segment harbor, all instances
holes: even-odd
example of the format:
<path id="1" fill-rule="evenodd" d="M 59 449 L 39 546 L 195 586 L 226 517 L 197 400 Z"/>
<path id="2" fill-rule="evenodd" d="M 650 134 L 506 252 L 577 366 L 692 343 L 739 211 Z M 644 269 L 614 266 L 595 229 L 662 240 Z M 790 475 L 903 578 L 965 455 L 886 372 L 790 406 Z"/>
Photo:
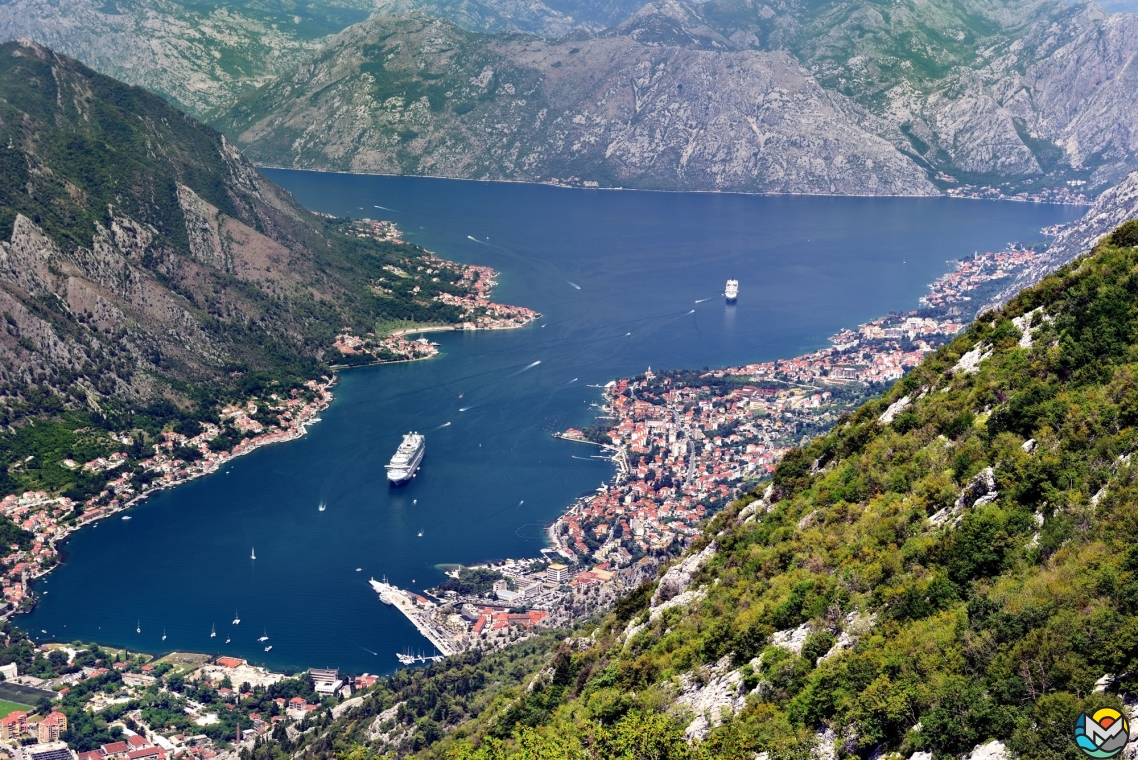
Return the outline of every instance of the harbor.
<path id="1" fill-rule="evenodd" d="M 401 589 L 391 584 L 371 578 L 369 583 L 382 602 L 394 607 L 410 621 L 424 638 L 428 639 L 444 657 L 454 654 L 462 650 L 461 642 L 455 640 L 453 635 L 435 623 L 430 613 L 436 605 L 424 597 Z"/>
<path id="2" fill-rule="evenodd" d="M 477 185 L 459 183 L 304 173 L 301 182 L 334 184 L 313 196 L 291 184 L 300 201 L 343 217 L 380 203 L 407 212 L 396 220 L 410 238 L 448 258 L 489 266 L 501 273 L 494 299 L 537 309 L 547 316 L 519 330 L 434 332 L 442 350 L 436 359 L 340 372 L 334 400 L 304 437 L 234 458 L 216 473 L 155 494 L 137 508 L 66 536 L 64 565 L 34 584 L 38 605 L 17 623 L 43 639 L 100 641 L 155 652 L 177 649 L 237 656 L 279 671 L 331 664 L 355 672 L 385 673 L 401 667 L 393 654 L 432 647 L 402 612 L 381 603 L 367 580 L 385 574 L 395 586 L 421 593 L 447 580 L 442 565 L 472 566 L 499 557 L 538 557 L 547 545 L 544 531 L 577 498 L 610 483 L 616 470 L 603 449 L 555 440 L 549 433 L 596 424 L 599 385 L 662 368 L 740 367 L 816 350 L 834 333 L 890 311 L 914 308 L 930 283 L 953 267 L 945 262 L 1008 240 L 1031 240 L 1041 227 L 1063 221 L 1059 207 L 926 201 L 594 194 L 574 191 Z M 401 488 L 389 487 L 384 467 L 408 430 L 425 434 L 428 450 L 416 478 Z M 825 239 L 828 223 L 853 216 L 867 224 L 842 233 L 840 250 Z M 226 424 L 252 428 L 278 388 L 257 391 L 267 403 Z M 352 183 L 378 188 L 392 198 L 349 201 Z M 651 225 L 629 224 L 631 202 L 658 210 Z M 482 630 L 504 620 L 517 605 L 499 599 Z M 738 304 L 727 308 L 722 293 L 728 276 L 740 280 Z M 626 447 L 633 471 L 640 466 L 630 430 Z M 184 544 L 195 549 L 192 562 L 174 548 Z M 900 227 L 881 232 L 885 214 Z M 256 641 L 266 625 L 272 641 Z M 230 626 L 237 607 L 243 624 Z M 108 596 L 128 601 L 108 607 Z"/>

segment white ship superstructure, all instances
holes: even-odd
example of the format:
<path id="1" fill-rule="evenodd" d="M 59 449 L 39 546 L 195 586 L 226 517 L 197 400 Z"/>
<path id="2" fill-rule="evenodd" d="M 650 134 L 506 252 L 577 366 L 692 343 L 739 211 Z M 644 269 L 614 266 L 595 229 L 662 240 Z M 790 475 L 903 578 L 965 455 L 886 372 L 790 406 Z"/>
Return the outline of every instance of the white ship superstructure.
<path id="1" fill-rule="evenodd" d="M 739 281 L 730 278 L 726 283 L 725 292 L 726 303 L 735 303 L 737 299 L 739 287 Z"/>
<path id="2" fill-rule="evenodd" d="M 402 442 L 386 467 L 389 481 L 395 485 L 401 485 L 414 477 L 425 453 L 425 437 L 417 433 L 409 433 L 403 437 Z"/>
<path id="3" fill-rule="evenodd" d="M 369 582 L 373 589 L 379 596 L 380 600 L 384 603 L 389 605 L 393 604 L 394 595 L 399 593 L 399 589 L 387 582 L 385 575 L 383 581 L 378 581 L 372 578 Z"/>

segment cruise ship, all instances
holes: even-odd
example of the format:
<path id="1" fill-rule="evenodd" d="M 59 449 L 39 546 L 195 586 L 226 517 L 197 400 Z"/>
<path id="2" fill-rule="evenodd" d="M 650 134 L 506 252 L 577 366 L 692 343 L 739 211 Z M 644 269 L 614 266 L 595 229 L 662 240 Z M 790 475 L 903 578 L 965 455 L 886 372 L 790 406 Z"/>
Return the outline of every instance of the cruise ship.
<path id="1" fill-rule="evenodd" d="M 414 477 L 424 455 L 425 449 L 425 437 L 417 433 L 409 433 L 403 437 L 402 442 L 386 467 L 388 478 L 392 485 L 402 485 Z"/>
<path id="2" fill-rule="evenodd" d="M 726 283 L 725 292 L 726 303 L 735 303 L 737 300 L 739 285 L 739 281 L 730 278 Z"/>

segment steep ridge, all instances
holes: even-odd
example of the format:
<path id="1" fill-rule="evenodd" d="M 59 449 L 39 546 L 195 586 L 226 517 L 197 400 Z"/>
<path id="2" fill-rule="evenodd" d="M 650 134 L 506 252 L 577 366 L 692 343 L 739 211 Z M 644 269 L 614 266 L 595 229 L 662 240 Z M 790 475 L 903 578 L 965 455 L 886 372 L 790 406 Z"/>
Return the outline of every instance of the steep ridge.
<path id="1" fill-rule="evenodd" d="M 606 618 L 566 634 L 554 649 L 547 638 L 495 655 L 476 654 L 389 679 L 333 724 L 256 755 L 361 756 L 370 751 L 452 758 L 786 758 L 851 756 L 1067 758 L 1073 750 L 1072 728 L 1079 713 L 1107 706 L 1126 711 L 1122 695 L 1132 692 L 1138 646 L 1138 505 L 1133 453 L 1138 441 L 1138 340 L 1138 220 L 1121 226 L 1091 254 L 1075 261 L 981 318 L 877 400 L 868 403 L 828 433 L 785 457 L 765 491 L 752 494 L 716 516 L 682 562 L 623 601 Z M 508 676 L 510 658 L 522 665 Z"/>
<path id="2" fill-rule="evenodd" d="M 264 372 L 281 382 L 316 377 L 324 368 L 322 357 L 343 325 L 369 331 L 381 319 L 457 322 L 455 308 L 428 299 L 435 285 L 424 280 L 422 292 L 374 292 L 369 283 L 386 267 L 423 254 L 415 246 L 373 243 L 340 233 L 334 223 L 313 216 L 256 171 L 224 137 L 180 113 L 158 97 L 95 73 L 78 63 L 31 43 L 7 43 L 0 50 L 0 241 L 0 422 L 63 411 L 139 405 L 165 399 L 182 406 L 216 406 L 219 389 L 238 385 L 244 373 Z"/>
<path id="3" fill-rule="evenodd" d="M 842 96 L 825 91 L 788 54 L 747 51 L 726 54 L 638 43 L 627 35 L 551 42 L 515 35 L 486 36 L 467 32 L 452 23 L 413 14 L 376 17 L 341 33 L 312 61 L 243 99 L 231 113 L 217 122 L 254 160 L 268 165 L 493 179 L 519 179 L 669 189 L 861 194 L 929 194 L 935 191 L 920 168 L 879 135 L 889 127 Z"/>

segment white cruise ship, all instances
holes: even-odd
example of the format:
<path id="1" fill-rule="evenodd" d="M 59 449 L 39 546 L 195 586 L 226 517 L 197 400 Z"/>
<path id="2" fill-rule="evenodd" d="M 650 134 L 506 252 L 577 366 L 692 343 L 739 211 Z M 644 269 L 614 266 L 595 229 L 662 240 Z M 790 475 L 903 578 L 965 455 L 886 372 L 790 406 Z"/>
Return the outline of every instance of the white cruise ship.
<path id="1" fill-rule="evenodd" d="M 402 485 L 414 477 L 425 453 L 425 437 L 417 433 L 408 433 L 403 439 L 399 447 L 386 466 L 389 481 L 394 485 Z"/>
<path id="2" fill-rule="evenodd" d="M 725 292 L 726 303 L 735 303 L 737 299 L 739 287 L 739 281 L 730 278 L 726 283 Z"/>

